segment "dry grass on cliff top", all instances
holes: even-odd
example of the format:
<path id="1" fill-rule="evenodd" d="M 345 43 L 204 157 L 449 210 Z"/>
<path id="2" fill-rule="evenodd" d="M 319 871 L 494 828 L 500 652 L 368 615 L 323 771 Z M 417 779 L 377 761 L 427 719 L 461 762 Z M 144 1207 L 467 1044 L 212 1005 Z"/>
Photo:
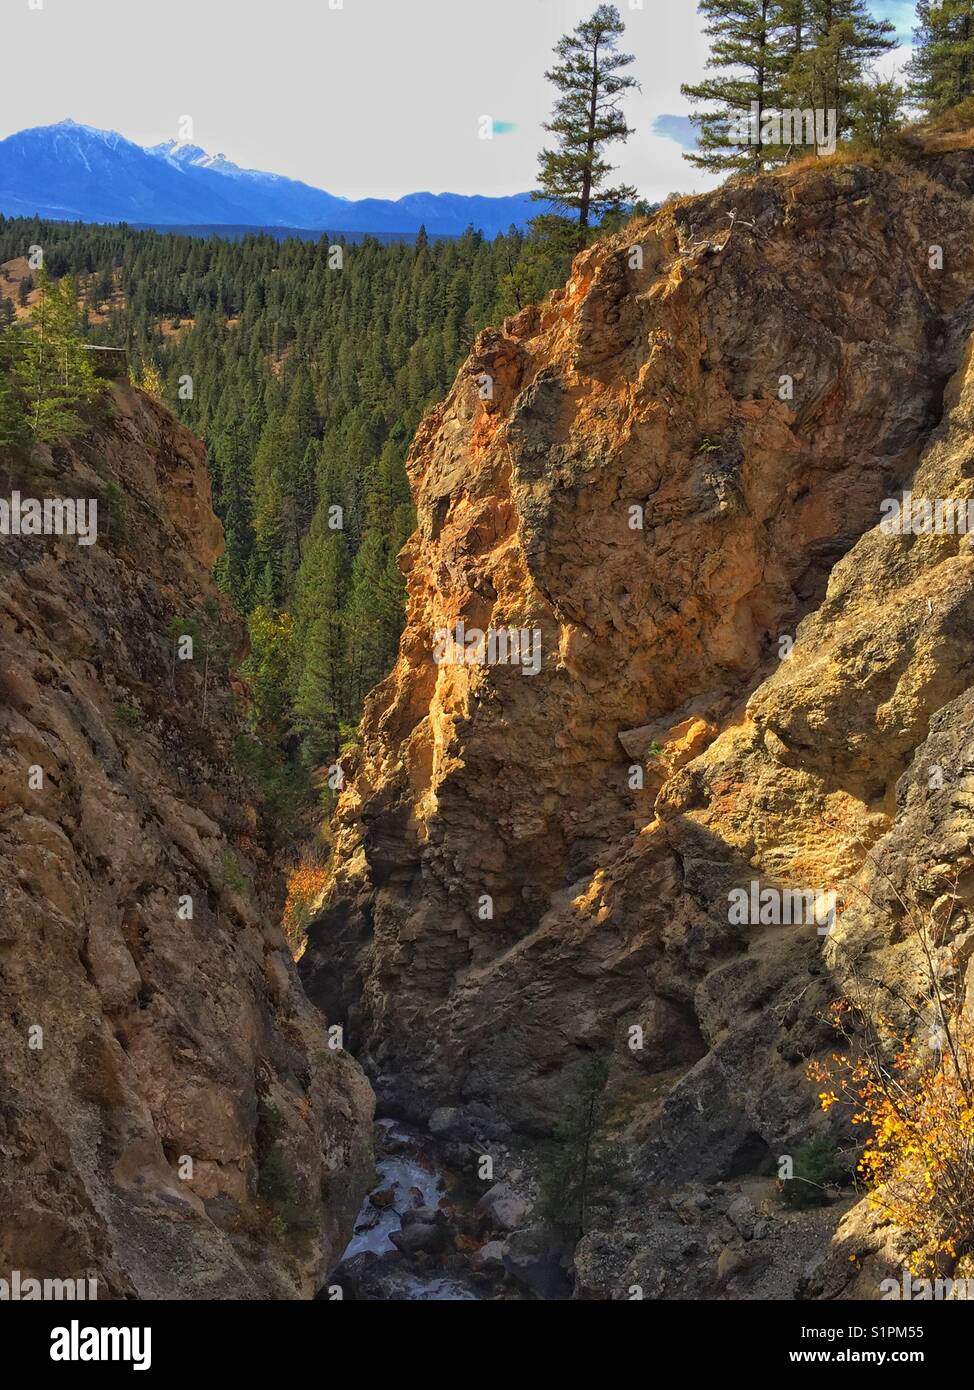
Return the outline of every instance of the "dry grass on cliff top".
<path id="1" fill-rule="evenodd" d="M 974 149 L 974 97 L 934 120 L 911 124 L 896 132 L 880 147 L 861 147 L 851 144 L 842 145 L 832 154 L 822 155 L 812 152 L 759 174 L 739 173 L 731 176 L 717 189 L 695 194 L 672 195 L 663 201 L 657 213 L 649 217 L 633 218 L 626 230 L 650 225 L 656 216 L 711 198 L 720 188 L 750 185 L 764 178 L 791 178 L 797 175 L 857 165 L 886 170 L 902 176 L 925 177 L 917 165 L 917 158 L 931 157 L 957 150 Z"/>

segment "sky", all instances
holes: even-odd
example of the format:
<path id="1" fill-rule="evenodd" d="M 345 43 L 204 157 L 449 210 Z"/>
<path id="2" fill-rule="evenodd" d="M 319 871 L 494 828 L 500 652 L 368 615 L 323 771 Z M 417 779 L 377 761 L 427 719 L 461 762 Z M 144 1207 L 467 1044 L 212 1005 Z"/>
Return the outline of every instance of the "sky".
<path id="1" fill-rule="evenodd" d="M 593 12 L 593 0 L 218 0 L 3 0 L 3 48 L 19 59 L 5 64 L 0 92 L 0 136 L 69 118 L 150 145 L 191 131 L 192 141 L 245 167 L 282 174 L 350 198 L 399 196 L 416 191 L 505 194 L 532 188 L 555 90 L 543 79 L 557 39 Z M 628 30 L 622 45 L 637 56 L 629 70 L 642 84 L 624 103 L 633 136 L 611 152 L 621 181 L 634 184 L 649 201 L 713 186 L 716 180 L 692 169 L 680 154 L 688 105 L 678 88 L 701 75 L 708 52 L 694 0 L 616 0 Z M 901 44 L 908 44 L 913 12 L 912 0 L 873 0 L 872 11 L 895 20 Z M 883 61 L 885 70 L 901 64 L 909 52 L 903 47 Z M 493 121 L 494 138 L 483 140 L 484 116 Z"/>

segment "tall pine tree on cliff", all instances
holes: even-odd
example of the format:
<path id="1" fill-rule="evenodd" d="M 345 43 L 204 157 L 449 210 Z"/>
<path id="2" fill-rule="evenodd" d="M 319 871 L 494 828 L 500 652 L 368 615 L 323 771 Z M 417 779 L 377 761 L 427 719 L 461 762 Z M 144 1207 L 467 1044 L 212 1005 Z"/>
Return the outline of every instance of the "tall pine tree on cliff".
<path id="1" fill-rule="evenodd" d="M 617 52 L 618 41 L 626 30 L 616 6 L 601 4 L 592 15 L 559 41 L 554 50 L 560 62 L 544 75 L 561 92 L 546 130 L 557 138 L 557 149 L 544 149 L 539 156 L 539 189 L 534 196 L 577 214 L 576 242 L 584 243 L 591 220 L 596 220 L 606 208 L 616 208 L 635 199 L 636 189 L 625 184 L 611 189 L 605 184 L 613 169 L 603 155 L 607 144 L 628 138 L 631 131 L 619 106 L 624 92 L 639 85 L 633 77 L 619 73 L 634 60 L 634 55 Z"/>
<path id="2" fill-rule="evenodd" d="M 834 111 L 838 136 L 851 136 L 859 127 L 865 106 L 875 104 L 875 86 L 868 83 L 869 64 L 895 45 L 891 23 L 872 17 L 864 0 L 702 0 L 699 7 L 706 20 L 705 31 L 712 44 L 707 66 L 720 74 L 682 88 L 684 94 L 709 106 L 690 117 L 701 130 L 697 150 L 684 156 L 698 167 L 721 172 L 757 171 L 788 156 L 788 149 L 764 143 L 760 124 L 765 112 L 776 114 L 783 109 Z M 758 118 L 747 135 L 741 120 L 756 109 Z"/>
<path id="3" fill-rule="evenodd" d="M 909 101 L 929 116 L 938 115 L 974 94 L 974 0 L 918 0 L 913 55 L 907 67 Z"/>
<path id="4" fill-rule="evenodd" d="M 83 426 L 74 409 L 93 397 L 99 389 L 91 357 L 86 351 L 79 320 L 76 283 L 69 275 L 56 282 L 51 280 L 46 270 L 39 270 L 37 276 L 38 298 L 31 311 L 31 331 L 22 339 L 22 351 L 15 367 L 15 374 L 25 397 L 31 439 L 36 442 L 53 442 L 82 432 Z"/>
<path id="5" fill-rule="evenodd" d="M 789 15 L 777 0 L 702 0 L 698 8 L 706 21 L 703 32 L 712 41 L 707 66 L 718 73 L 696 84 L 683 84 L 682 94 L 706 105 L 706 109 L 692 113 L 690 120 L 699 128 L 698 150 L 684 155 L 690 163 L 707 170 L 723 172 L 760 171 L 771 156 L 760 138 L 763 112 L 778 108 L 784 64 L 780 40 Z M 743 123 L 754 109 L 758 118 L 753 124 L 753 138 L 742 138 Z"/>
<path id="6" fill-rule="evenodd" d="M 868 90 L 868 71 L 871 63 L 895 46 L 894 27 L 889 21 L 875 19 L 870 13 L 864 0 L 805 0 L 803 8 L 805 38 L 801 53 L 789 63 L 783 86 L 784 101 L 790 106 L 836 112 L 837 135 L 844 137 L 853 133 Z"/>

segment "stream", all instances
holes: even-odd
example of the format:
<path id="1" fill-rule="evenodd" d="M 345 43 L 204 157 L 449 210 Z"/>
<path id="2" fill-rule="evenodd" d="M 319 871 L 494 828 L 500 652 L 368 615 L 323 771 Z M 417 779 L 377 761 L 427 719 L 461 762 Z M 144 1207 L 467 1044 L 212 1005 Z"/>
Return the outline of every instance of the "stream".
<path id="1" fill-rule="evenodd" d="M 410 1224 L 410 1214 L 422 1208 L 439 1212 L 447 1192 L 445 1177 L 425 1153 L 420 1136 L 390 1118 L 377 1121 L 376 1160 L 377 1184 L 364 1199 L 349 1243 L 344 1252 L 340 1269 L 348 1267 L 360 1296 L 409 1301 L 476 1301 L 480 1296 L 466 1279 L 439 1269 L 425 1269 L 429 1257 L 418 1259 L 400 1250 L 391 1238 Z"/>

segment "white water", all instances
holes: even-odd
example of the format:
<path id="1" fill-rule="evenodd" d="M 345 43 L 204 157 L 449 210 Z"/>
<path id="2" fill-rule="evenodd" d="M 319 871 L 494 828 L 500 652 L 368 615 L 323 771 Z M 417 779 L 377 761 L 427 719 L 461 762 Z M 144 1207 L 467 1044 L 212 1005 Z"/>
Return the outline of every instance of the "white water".
<path id="1" fill-rule="evenodd" d="M 344 1253 L 343 1260 L 363 1252 L 381 1254 L 396 1248 L 388 1237 L 402 1228 L 402 1216 L 406 1211 L 422 1206 L 438 1207 L 445 1189 L 438 1174 L 423 1167 L 411 1156 L 404 1154 L 379 1158 L 376 1167 L 380 1179 L 372 1193 L 378 1193 L 393 1188 L 393 1202 L 382 1209 L 372 1203 L 370 1194 L 366 1198 L 359 1213 L 352 1239 Z"/>
<path id="2" fill-rule="evenodd" d="M 402 1214 L 421 1206 L 438 1207 L 445 1193 L 445 1188 L 441 1175 L 431 1166 L 422 1162 L 422 1154 L 413 1137 L 390 1120 L 381 1120 L 377 1123 L 386 1130 L 389 1137 L 412 1145 L 416 1151 L 381 1155 L 376 1164 L 379 1181 L 364 1201 L 358 1216 L 352 1238 L 343 1254 L 343 1261 L 364 1253 L 380 1256 L 396 1249 L 389 1235 L 402 1229 Z M 404 1299 L 418 1301 L 467 1301 L 476 1299 L 476 1294 L 459 1281 L 447 1275 L 418 1275 L 405 1269 L 396 1273 L 395 1284 Z M 389 1206 L 379 1208 L 370 1200 L 373 1193 L 386 1192 L 391 1187 L 394 1193 Z"/>

